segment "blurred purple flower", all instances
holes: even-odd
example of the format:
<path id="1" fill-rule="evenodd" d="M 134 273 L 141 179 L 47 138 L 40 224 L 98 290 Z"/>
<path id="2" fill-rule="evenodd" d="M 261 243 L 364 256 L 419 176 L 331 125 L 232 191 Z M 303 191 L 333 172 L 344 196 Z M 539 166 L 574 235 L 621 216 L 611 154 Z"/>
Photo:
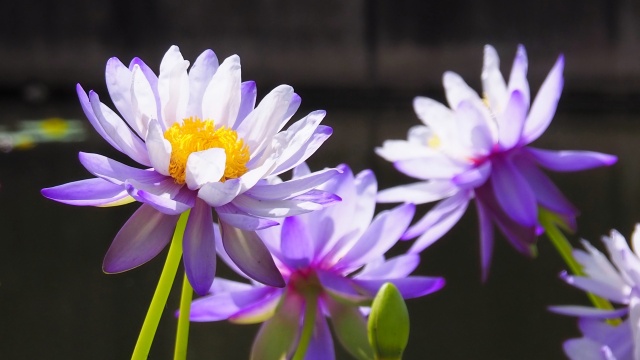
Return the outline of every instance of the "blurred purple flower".
<path id="1" fill-rule="evenodd" d="M 275 225 L 274 217 L 284 217 L 319 209 L 338 199 L 331 194 L 312 189 L 336 173 L 336 169 L 327 169 L 284 183 L 275 177 L 305 161 L 331 134 L 331 128 L 319 124 L 325 115 L 325 111 L 314 111 L 282 132 L 283 128 L 299 107 L 301 99 L 290 86 L 280 85 L 272 91 L 256 106 L 256 85 L 253 81 L 241 82 L 240 58 L 234 54 L 219 64 L 214 51 L 208 50 L 200 55 L 187 73 L 189 62 L 183 59 L 178 47 L 172 46 L 163 57 L 158 77 L 140 58 L 134 58 L 128 68 L 116 58 L 110 58 L 106 67 L 107 88 L 119 115 L 102 103 L 94 90 L 87 93 L 77 84 L 77 92 L 84 112 L 95 129 L 109 144 L 145 168 L 134 168 L 98 154 L 79 153 L 80 162 L 96 177 L 41 190 L 45 197 L 68 204 L 86 206 L 112 206 L 137 201 L 143 203 L 116 236 L 105 257 L 103 268 L 108 273 L 127 271 L 155 257 L 169 242 L 180 214 L 190 209 L 184 237 L 184 262 L 187 275 L 196 292 L 204 295 L 210 287 L 215 274 L 215 244 L 212 226 L 212 207 L 220 222 L 232 230 L 224 234 L 223 243 L 235 263 L 258 281 L 283 286 L 283 280 L 269 255 L 263 256 L 260 267 L 255 270 L 255 254 L 266 254 L 263 243 L 253 243 L 250 249 L 235 243 L 234 235 Z"/>
<path id="2" fill-rule="evenodd" d="M 640 260 L 638 253 L 640 246 L 640 224 L 635 227 L 631 242 L 635 251 L 630 250 L 624 237 L 614 229 L 608 237 L 604 236 L 602 240 L 609 254 L 609 259 L 585 240 L 583 244 L 586 251 L 576 249 L 572 252 L 575 258 L 583 267 L 585 276 L 573 276 L 562 272 L 561 276 L 567 283 L 585 291 L 592 293 L 622 306 L 616 309 L 608 310 L 583 306 L 552 306 L 549 310 L 561 314 L 580 317 L 579 327 L 584 337 L 566 341 L 564 345 L 565 353 L 572 359 L 595 359 L 640 360 Z M 620 325 L 607 324 L 606 320 L 615 318 L 626 317 Z"/>
<path id="3" fill-rule="evenodd" d="M 482 277 L 486 279 L 493 249 L 493 223 L 497 226 L 516 249 L 524 254 L 533 255 L 536 239 L 541 231 L 537 218 L 539 205 L 559 215 L 572 227 L 578 212 L 539 167 L 555 171 L 577 171 L 616 163 L 617 157 L 595 152 L 542 150 L 527 146 L 544 132 L 552 120 L 562 90 L 564 59 L 560 56 L 545 80 L 531 106 L 529 85 L 526 78 L 527 58 L 524 47 L 519 46 L 507 85 L 500 72 L 498 56 L 494 48 L 488 45 L 484 48 L 484 64 L 482 74 L 483 98 L 470 88 L 459 75 L 448 71 L 442 76 L 449 108 L 429 98 L 417 97 L 413 103 L 415 111 L 424 124 L 412 127 L 409 131 L 407 140 L 387 140 L 376 152 L 392 163 L 400 172 L 423 181 L 380 191 L 378 202 L 411 202 L 419 204 L 442 200 L 403 235 L 403 240 L 420 236 L 409 251 L 418 253 L 441 237 L 454 226 L 464 213 L 471 199 L 476 198 L 480 230 Z"/>
<path id="4" fill-rule="evenodd" d="M 356 357 L 364 351 L 371 351 L 367 341 L 366 322 L 360 306 L 368 306 L 384 282 L 392 282 L 405 298 L 419 297 L 438 290 L 444 285 L 444 279 L 435 277 L 409 276 L 419 263 L 418 254 L 407 254 L 385 259 L 384 253 L 396 243 L 409 224 L 414 213 L 414 204 L 405 204 L 379 214 L 373 219 L 377 183 L 372 171 L 363 171 L 354 177 L 350 169 L 344 165 L 338 167 L 343 172 L 319 187 L 324 191 L 336 194 L 342 198 L 342 202 L 316 212 L 286 218 L 282 225 L 269 228 L 257 232 L 274 256 L 287 284 L 284 289 L 254 283 L 250 284 L 216 278 L 211 288 L 211 295 L 195 300 L 191 309 L 191 321 L 210 321 L 227 320 L 238 323 L 251 323 L 264 322 L 254 342 L 252 352 L 266 358 L 282 358 L 295 350 L 304 319 L 305 306 L 317 304 L 313 335 L 305 359 L 334 359 L 333 342 L 325 316 L 330 316 L 336 337 L 348 351 Z M 296 168 L 294 178 L 308 176 L 308 168 L 301 166 Z M 242 276 L 243 272 L 234 267 L 222 248 L 218 248 L 218 254 Z"/>

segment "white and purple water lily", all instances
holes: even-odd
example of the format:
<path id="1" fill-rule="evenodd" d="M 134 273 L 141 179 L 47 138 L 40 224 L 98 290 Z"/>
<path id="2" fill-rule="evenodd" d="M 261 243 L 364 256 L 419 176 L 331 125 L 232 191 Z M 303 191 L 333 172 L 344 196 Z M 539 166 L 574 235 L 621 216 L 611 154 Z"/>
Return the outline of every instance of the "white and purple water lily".
<path id="1" fill-rule="evenodd" d="M 256 106 L 256 85 L 253 81 L 241 82 L 240 58 L 235 54 L 219 64 L 214 51 L 202 52 L 188 72 L 189 62 L 183 59 L 178 47 L 172 46 L 163 57 L 158 77 L 141 59 L 135 58 L 128 67 L 114 57 L 106 65 L 107 88 L 119 115 L 104 104 L 93 90 L 87 94 L 78 84 L 77 91 L 83 110 L 96 131 L 112 146 L 145 168 L 135 168 L 98 154 L 79 153 L 80 162 L 96 177 L 41 190 L 45 197 L 67 204 L 86 206 L 112 206 L 137 201 L 143 203 L 117 234 L 104 259 L 103 270 L 108 273 L 122 272 L 138 266 L 153 258 L 169 243 L 180 214 L 189 211 L 183 244 L 186 273 L 196 292 L 203 294 L 209 290 L 215 274 L 215 244 L 212 226 L 214 208 L 220 223 L 233 230 L 223 236 L 223 244 L 235 263 L 254 279 L 274 286 L 284 286 L 283 280 L 262 242 L 240 243 L 233 236 L 244 231 L 252 231 L 278 224 L 270 218 L 290 216 L 318 209 L 339 199 L 333 195 L 313 188 L 338 172 L 334 169 L 327 169 L 286 182 L 278 181 L 275 176 L 291 169 L 307 159 L 331 134 L 331 128 L 319 124 L 325 115 L 325 111 L 315 111 L 281 131 L 299 107 L 301 99 L 290 86 L 280 85 L 272 91 Z"/>
<path id="2" fill-rule="evenodd" d="M 405 204 L 379 214 L 373 219 L 377 184 L 374 174 L 370 171 L 364 171 L 355 176 L 347 166 L 338 166 L 343 172 L 319 187 L 324 191 L 337 194 L 343 201 L 316 212 L 286 218 L 282 225 L 269 228 L 257 232 L 270 249 L 287 284 L 284 289 L 254 283 L 250 284 L 216 278 L 211 288 L 211 295 L 195 300 L 191 308 L 191 321 L 212 321 L 227 320 L 237 323 L 256 323 L 264 321 L 252 349 L 253 358 L 268 359 L 288 358 L 297 347 L 305 321 L 313 323 L 313 332 L 305 359 L 335 359 L 333 342 L 325 316 L 330 317 L 337 338 L 347 350 L 357 358 L 366 358 L 362 354 L 372 354 L 367 339 L 366 320 L 359 306 L 367 306 L 385 281 L 393 283 L 405 298 L 419 297 L 438 290 L 444 285 L 444 279 L 435 277 L 408 276 L 420 264 L 418 254 L 407 254 L 385 259 L 384 255 L 398 240 L 409 224 L 414 213 L 415 205 Z M 308 167 L 296 167 L 294 178 L 308 177 Z M 245 276 L 239 269 L 235 268 L 222 248 L 218 248 L 219 255 L 229 263 L 241 275 Z"/>
<path id="3" fill-rule="evenodd" d="M 571 359 L 640 360 L 640 257 L 640 225 L 636 225 L 631 241 L 635 251 L 630 250 L 624 237 L 617 231 L 612 231 L 609 237 L 603 237 L 603 242 L 609 254 L 609 259 L 585 240 L 582 244 L 586 250 L 574 249 L 573 255 L 583 268 L 585 276 L 572 276 L 565 273 L 561 275 L 566 282 L 578 288 L 602 297 L 622 306 L 616 309 L 610 310 L 581 306 L 554 306 L 549 309 L 560 314 L 580 317 L 579 324 L 583 337 L 566 341 L 564 345 L 565 352 Z M 608 324 L 605 320 L 626 317 L 622 323 L 617 325 Z"/>
<path id="4" fill-rule="evenodd" d="M 480 227 L 481 259 L 484 279 L 487 275 L 493 247 L 493 222 L 499 228 L 514 247 L 522 253 L 531 254 L 540 228 L 537 217 L 538 205 L 559 215 L 572 225 L 578 212 L 539 167 L 555 171 L 578 171 L 615 163 L 617 157 L 595 152 L 542 150 L 527 146 L 544 132 L 553 118 L 563 85 L 564 58 L 560 56 L 542 85 L 534 101 L 530 106 L 530 91 L 526 76 L 528 63 L 524 47 L 519 46 L 507 85 L 500 71 L 498 54 L 493 47 L 487 45 L 484 50 L 484 64 L 482 72 L 483 98 L 470 88 L 459 75 L 449 71 L 444 74 L 443 81 L 449 107 L 428 98 L 418 97 L 413 101 L 414 109 L 423 124 L 410 128 L 407 140 L 389 140 L 376 150 L 379 155 L 392 162 L 399 171 L 423 181 L 417 183 L 399 186 L 381 191 L 378 197 L 379 202 L 412 202 L 420 204 L 444 199 L 408 230 L 403 239 L 409 239 L 419 236 L 410 251 L 419 252 L 441 237 L 456 224 L 465 211 L 471 199 L 476 198 Z"/>

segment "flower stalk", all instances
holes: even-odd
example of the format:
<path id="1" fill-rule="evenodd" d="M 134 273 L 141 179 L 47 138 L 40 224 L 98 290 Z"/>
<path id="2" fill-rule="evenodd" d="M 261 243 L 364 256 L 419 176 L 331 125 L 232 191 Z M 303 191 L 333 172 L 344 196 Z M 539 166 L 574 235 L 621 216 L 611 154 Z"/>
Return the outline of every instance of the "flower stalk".
<path id="1" fill-rule="evenodd" d="M 185 273 L 183 279 L 183 283 L 180 301 L 180 306 L 174 353 L 174 360 L 185 360 L 187 353 L 189 330 L 189 320 L 192 297 L 193 297 L 193 290 Z"/>
<path id="2" fill-rule="evenodd" d="M 316 319 L 315 320 L 317 309 L 317 297 L 315 294 L 313 295 L 306 296 L 305 307 L 305 312 L 304 316 L 303 327 L 297 349 L 292 359 L 295 360 L 302 360 L 304 359 L 311 340 Z"/>
<path id="3" fill-rule="evenodd" d="M 146 360 L 148 356 L 161 316 L 166 304 L 179 265 L 181 260 L 182 250 L 182 241 L 189 213 L 189 211 L 182 213 L 179 219 L 171 242 L 166 261 L 148 310 L 142 327 L 132 355 L 132 360 Z"/>

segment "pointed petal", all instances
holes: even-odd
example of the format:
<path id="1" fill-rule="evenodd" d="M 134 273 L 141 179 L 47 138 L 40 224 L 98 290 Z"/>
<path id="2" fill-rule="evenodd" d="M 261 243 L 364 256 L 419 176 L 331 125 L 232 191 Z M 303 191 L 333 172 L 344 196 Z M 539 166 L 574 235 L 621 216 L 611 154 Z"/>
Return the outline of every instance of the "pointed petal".
<path id="1" fill-rule="evenodd" d="M 157 120 L 154 119 L 150 121 L 146 138 L 146 145 L 150 161 L 154 169 L 165 176 L 169 176 L 169 169 L 172 147 L 168 140 L 165 139 L 160 125 Z"/>
<path id="2" fill-rule="evenodd" d="M 569 284 L 581 289 L 617 303 L 627 303 L 632 289 L 628 286 L 622 287 L 615 286 L 615 284 L 605 283 L 583 276 L 576 276 L 568 275 L 565 271 L 561 275 L 562 279 Z"/>
<path id="3" fill-rule="evenodd" d="M 131 93 L 130 91 L 132 79 L 131 72 L 118 58 L 114 57 L 109 59 L 106 66 L 105 77 L 107 88 L 111 99 L 118 111 L 128 123 L 134 123 L 134 117 L 131 105 Z"/>
<path id="4" fill-rule="evenodd" d="M 460 103 L 464 101 L 481 102 L 481 100 L 476 92 L 468 86 L 464 80 L 458 74 L 448 71 L 443 74 L 443 84 L 445 89 L 447 100 L 451 109 L 457 109 Z"/>
<path id="5" fill-rule="evenodd" d="M 569 305 L 570 306 L 549 306 L 549 310 L 555 313 L 571 316 L 584 317 L 595 319 L 609 319 L 618 318 L 624 316 L 628 313 L 628 308 L 623 308 L 611 310 L 602 309 L 590 307 Z"/>
<path id="6" fill-rule="evenodd" d="M 354 282 L 350 279 L 341 276 L 329 271 L 317 270 L 316 273 L 321 284 L 325 291 L 335 300 L 355 305 L 370 305 L 370 302 L 375 294 L 362 294 L 357 291 Z"/>
<path id="7" fill-rule="evenodd" d="M 151 85 L 146 75 L 139 65 L 135 64 L 132 70 L 131 97 L 132 101 L 132 108 L 134 116 L 134 122 L 129 124 L 136 132 L 140 137 L 144 137 L 147 133 L 148 122 L 152 119 L 157 119 L 161 125 L 165 125 L 162 119 L 161 115 L 158 111 L 161 107 L 160 100 Z M 163 131 L 167 128 L 163 126 Z"/>
<path id="8" fill-rule="evenodd" d="M 190 97 L 189 90 L 189 77 L 187 71 L 190 62 L 184 60 L 176 46 L 171 47 L 176 49 L 175 54 L 170 57 L 176 57 L 170 61 L 166 55 L 160 66 L 160 73 L 158 81 L 158 92 L 161 104 L 162 118 L 167 128 L 177 122 L 181 121 L 188 116 L 186 112 L 188 102 Z"/>
<path id="9" fill-rule="evenodd" d="M 494 232 L 489 211 L 485 207 L 481 200 L 477 200 L 476 203 L 480 233 L 481 270 L 481 278 L 484 283 L 488 279 L 489 269 L 491 261 L 494 242 Z"/>
<path id="10" fill-rule="evenodd" d="M 497 115 L 496 119 L 498 124 L 499 140 L 502 149 L 511 149 L 519 143 L 526 118 L 528 108 L 527 99 L 520 90 L 514 90 L 511 94 L 503 112 Z"/>
<path id="11" fill-rule="evenodd" d="M 248 190 L 245 194 L 257 199 L 273 200 L 278 199 L 288 199 L 307 192 L 332 178 L 334 176 L 339 173 L 339 170 L 330 168 L 319 171 L 287 181 L 277 184 L 273 184 L 257 185 Z"/>
<path id="12" fill-rule="evenodd" d="M 204 92 L 202 103 L 202 114 L 205 119 L 215 120 L 216 127 L 226 126 L 232 129 L 237 117 L 241 100 L 241 71 L 240 58 L 236 55 L 232 55 L 223 61 L 218 68 Z"/>
<path id="13" fill-rule="evenodd" d="M 398 161 L 393 164 L 397 170 L 409 176 L 422 180 L 435 180 L 433 179 L 447 180 L 452 178 L 461 173 L 469 168 L 469 164 L 455 160 L 442 153 L 440 153 L 427 159 L 410 159 Z"/>
<path id="14" fill-rule="evenodd" d="M 569 358 L 571 360 L 618 360 L 607 355 L 610 354 L 610 350 L 607 346 L 587 338 L 580 338 L 578 339 L 570 339 L 564 342 L 563 347 L 565 353 Z"/>
<path id="15" fill-rule="evenodd" d="M 186 112 L 187 114 L 203 119 L 202 108 L 203 95 L 212 78 L 218 67 L 218 60 L 215 54 L 212 50 L 208 49 L 203 52 L 195 61 L 189 71 L 189 99 Z"/>
<path id="16" fill-rule="evenodd" d="M 270 293 L 262 299 L 250 305 L 245 306 L 229 318 L 229 321 L 236 324 L 251 324 L 260 323 L 270 319 L 274 315 L 278 305 L 279 305 L 283 291 L 282 289 L 267 287 L 269 289 Z"/>
<path id="17" fill-rule="evenodd" d="M 509 93 L 518 92 L 522 94 L 522 104 L 525 108 L 524 111 L 526 115 L 530 102 L 530 94 L 529 85 L 527 79 L 528 61 L 526 51 L 523 45 L 519 45 L 517 51 L 516 56 L 514 60 L 509 78 L 508 89 Z"/>
<path id="18" fill-rule="evenodd" d="M 129 195 L 138 201 L 149 204 L 157 210 L 166 214 L 173 215 L 178 215 L 189 209 L 194 205 L 195 197 L 191 191 L 181 185 L 174 182 L 173 179 L 170 178 L 158 183 L 150 184 L 144 183 L 131 179 L 127 180 L 124 185 Z"/>
<path id="19" fill-rule="evenodd" d="M 272 174 L 279 174 L 292 168 L 307 159 L 313 152 L 309 153 L 310 145 L 316 148 L 320 145 L 315 146 L 317 135 L 325 136 L 324 131 L 328 128 L 319 126 L 327 112 L 320 110 L 311 113 L 302 119 L 294 123 L 286 130 L 275 135 L 270 145 L 276 149 L 283 149 L 278 153 L 277 165 Z"/>
<path id="20" fill-rule="evenodd" d="M 311 242 L 303 221 L 295 217 L 286 217 L 282 225 L 281 241 L 280 248 L 282 256 L 282 260 L 291 268 L 301 268 L 309 265 L 309 264 L 313 258 L 313 245 Z"/>
<path id="21" fill-rule="evenodd" d="M 491 174 L 491 170 L 492 166 L 490 161 L 486 161 L 480 165 L 469 169 L 457 175 L 453 178 L 451 182 L 460 188 L 473 188 L 478 187 L 484 184 L 487 180 Z"/>
<path id="22" fill-rule="evenodd" d="M 488 100 L 489 107 L 496 112 L 501 112 L 508 98 L 508 96 L 506 84 L 500 70 L 500 62 L 499 57 L 495 49 L 490 45 L 485 45 L 484 50 L 484 54 L 483 67 L 481 77 L 482 81 L 482 85 L 484 92 L 483 96 Z"/>
<path id="23" fill-rule="evenodd" d="M 235 123 L 234 127 L 237 127 L 255 107 L 257 92 L 256 83 L 253 81 L 248 81 L 241 83 L 241 101 L 238 114 L 236 123 Z"/>
<path id="24" fill-rule="evenodd" d="M 358 286 L 366 290 L 374 296 L 385 283 L 389 282 L 393 284 L 397 287 L 403 298 L 407 299 L 419 297 L 432 293 L 439 290 L 444 286 L 445 282 L 444 278 L 436 277 L 413 276 L 404 278 L 392 279 L 363 280 L 355 279 L 354 282 Z"/>
<path id="25" fill-rule="evenodd" d="M 252 287 L 244 283 L 250 288 L 236 291 L 224 292 L 217 293 L 194 300 L 191 305 L 190 316 L 190 321 L 201 322 L 206 322 L 224 320 L 228 319 L 239 312 L 246 308 L 254 305 L 273 295 L 277 290 L 267 287 Z M 219 282 L 219 278 L 215 278 L 214 283 Z M 221 279 L 227 281 L 229 280 Z"/>
<path id="26" fill-rule="evenodd" d="M 229 225 L 221 221 L 222 242 L 225 250 L 234 263 L 246 274 L 255 280 L 270 286 L 279 287 L 283 287 L 286 285 L 282 276 L 279 270 L 276 266 L 270 253 L 262 241 L 255 232 L 247 231 L 236 228 Z"/>
<path id="27" fill-rule="evenodd" d="M 121 151 L 135 161 L 146 166 L 151 166 L 148 156 L 146 148 L 142 140 L 132 132 L 122 119 L 105 105 L 101 103 L 97 94 L 91 91 L 89 94 L 90 103 L 94 114 L 107 135 L 116 143 Z"/>
<path id="28" fill-rule="evenodd" d="M 446 180 L 431 180 L 418 182 L 411 184 L 398 186 L 382 190 L 378 192 L 376 200 L 381 203 L 398 202 L 411 202 L 415 204 L 421 204 L 440 200 L 451 196 L 458 192 L 458 188 L 450 181 Z"/>
<path id="29" fill-rule="evenodd" d="M 420 260 L 419 254 L 404 254 L 392 258 L 374 266 L 368 266 L 372 263 L 370 262 L 366 265 L 361 272 L 354 276 L 354 279 L 363 280 L 372 280 L 382 278 L 401 278 L 406 277 L 418 267 Z"/>
<path id="30" fill-rule="evenodd" d="M 103 262 L 103 271 L 106 273 L 118 273 L 130 270 L 143 264 L 155 257 L 169 242 L 179 217 L 176 215 L 167 215 L 157 211 L 148 205 L 143 204 L 129 219 L 119 231 L 108 250 Z"/>
<path id="31" fill-rule="evenodd" d="M 533 226 L 537 224 L 537 205 L 535 196 L 527 181 L 518 171 L 510 160 L 497 158 L 493 162 L 491 182 L 497 201 L 507 215 L 520 224 L 524 226 Z"/>
<path id="32" fill-rule="evenodd" d="M 534 193 L 537 201 L 541 206 L 556 213 L 567 215 L 571 217 L 576 217 L 579 211 L 562 193 L 553 183 L 549 177 L 540 170 L 535 163 L 528 159 L 524 158 L 519 158 L 514 162 L 517 167 L 519 172 L 526 178 Z"/>
<path id="33" fill-rule="evenodd" d="M 250 231 L 258 230 L 278 225 L 279 223 L 273 220 L 265 219 L 247 214 L 247 213 L 241 210 L 231 203 L 229 203 L 222 206 L 216 207 L 215 209 L 220 219 L 231 226 Z"/>
<path id="34" fill-rule="evenodd" d="M 200 189 L 204 185 L 210 183 L 219 183 L 224 174 L 226 161 L 226 154 L 224 148 L 211 148 L 206 150 L 194 152 L 189 155 L 187 159 L 186 170 L 186 182 L 189 189 L 194 190 Z"/>
<path id="35" fill-rule="evenodd" d="M 556 151 L 539 149 L 528 147 L 527 151 L 533 158 L 537 162 L 542 166 L 553 171 L 578 171 L 590 169 L 603 166 L 609 166 L 615 164 L 617 160 L 616 156 L 602 153 L 587 151 Z"/>
<path id="36" fill-rule="evenodd" d="M 128 194 L 122 185 L 117 185 L 100 178 L 93 178 L 72 182 L 54 187 L 41 189 L 41 195 L 52 200 L 71 205 L 82 206 L 112 206 L 125 204 L 134 201 Z"/>
<path id="37" fill-rule="evenodd" d="M 304 360 L 335 360 L 334 346 L 331 334 L 326 320 L 322 311 L 318 309 L 315 316 L 315 323 L 310 342 L 304 357 Z"/>
<path id="38" fill-rule="evenodd" d="M 124 153 L 124 152 L 118 143 L 107 133 L 94 113 L 92 106 L 88 97 L 81 85 L 77 83 L 76 88 L 76 92 L 78 96 L 81 106 L 87 118 L 98 134 L 108 142 L 112 147 L 119 151 Z"/>
<path id="39" fill-rule="evenodd" d="M 293 96 L 293 88 L 287 85 L 280 85 L 273 90 L 263 98 L 258 105 L 237 127 L 237 131 L 251 151 L 252 159 L 256 154 L 260 154 L 266 145 L 271 143 L 273 138 L 277 132 L 282 119 L 286 112 Z"/>
<path id="40" fill-rule="evenodd" d="M 411 221 L 415 212 L 415 205 L 410 203 L 398 206 L 393 209 L 381 212 L 374 219 L 369 227 L 348 252 L 336 265 L 338 267 L 359 267 L 376 257 L 383 254 L 397 242 L 401 235 L 405 232 Z"/>
<path id="41" fill-rule="evenodd" d="M 94 175 L 117 185 L 122 185 L 128 179 L 135 179 L 142 182 L 149 183 L 153 183 L 163 181 L 166 177 L 152 170 L 145 170 L 131 167 L 109 158 L 98 154 L 80 152 L 78 156 L 81 163 L 86 169 Z"/>
<path id="42" fill-rule="evenodd" d="M 186 275 L 195 292 L 199 295 L 205 295 L 211 286 L 215 275 L 216 263 L 216 254 L 213 227 L 212 211 L 210 207 L 201 200 L 196 200 L 195 205 L 191 210 L 185 230 L 183 240 L 183 256 Z"/>
<path id="43" fill-rule="evenodd" d="M 554 116 L 556 109 L 562 90 L 564 81 L 562 73 L 564 66 L 564 57 L 560 56 L 554 66 L 541 86 L 531 107 L 523 131 L 522 144 L 528 144 L 537 139 L 546 130 Z"/>
<path id="44" fill-rule="evenodd" d="M 321 195 L 330 195 L 326 198 L 327 202 L 323 201 L 324 197 L 316 199 L 307 199 L 304 194 L 292 199 L 282 200 L 264 200 L 256 199 L 246 195 L 242 194 L 238 196 L 233 200 L 233 204 L 243 211 L 251 215 L 262 217 L 280 217 L 293 216 L 317 210 L 321 210 L 324 204 L 340 200 L 336 197 L 321 191 Z"/>
<path id="45" fill-rule="evenodd" d="M 462 216 L 466 210 L 470 199 L 472 197 L 472 193 L 468 191 L 462 191 L 453 196 L 440 202 L 433 208 L 421 219 L 409 228 L 402 237 L 402 239 L 410 239 L 416 236 L 421 235 L 410 248 L 410 253 L 416 253 L 420 252 L 447 233 L 458 221 Z"/>

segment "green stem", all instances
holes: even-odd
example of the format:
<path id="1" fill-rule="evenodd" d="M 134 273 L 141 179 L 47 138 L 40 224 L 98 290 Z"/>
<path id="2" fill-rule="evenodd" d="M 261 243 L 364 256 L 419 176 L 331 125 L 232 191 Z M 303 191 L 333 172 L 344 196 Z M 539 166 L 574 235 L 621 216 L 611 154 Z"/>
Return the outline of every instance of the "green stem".
<path id="1" fill-rule="evenodd" d="M 175 230 L 164 266 L 157 286 L 142 327 L 132 356 L 132 360 L 147 360 L 150 349 L 162 314 L 164 309 L 179 265 L 181 260 L 182 250 L 182 240 L 189 212 L 188 211 L 181 214 Z"/>
<path id="2" fill-rule="evenodd" d="M 580 264 L 575 259 L 572 254 L 573 249 L 569 241 L 558 227 L 558 225 L 562 220 L 557 217 L 556 215 L 549 211 L 541 208 L 539 212 L 539 220 L 547 235 L 569 268 L 572 273 L 578 276 L 584 276 L 585 274 Z M 614 309 L 611 303 L 607 300 L 587 291 L 587 296 L 596 308 L 606 310 L 610 310 Z M 620 319 L 609 319 L 608 321 L 612 324 L 620 324 Z"/>
<path id="3" fill-rule="evenodd" d="M 303 360 L 307 351 L 313 332 L 314 327 L 315 323 L 315 318 L 317 310 L 317 295 L 306 296 L 305 314 L 304 317 L 303 327 L 297 349 L 292 359 L 293 360 Z"/>
<path id="4" fill-rule="evenodd" d="M 180 309 L 176 336 L 176 340 L 174 354 L 174 360 L 186 360 L 189 331 L 189 320 L 192 296 L 193 294 L 193 290 L 185 273 L 183 280 L 183 284 L 180 302 Z"/>

